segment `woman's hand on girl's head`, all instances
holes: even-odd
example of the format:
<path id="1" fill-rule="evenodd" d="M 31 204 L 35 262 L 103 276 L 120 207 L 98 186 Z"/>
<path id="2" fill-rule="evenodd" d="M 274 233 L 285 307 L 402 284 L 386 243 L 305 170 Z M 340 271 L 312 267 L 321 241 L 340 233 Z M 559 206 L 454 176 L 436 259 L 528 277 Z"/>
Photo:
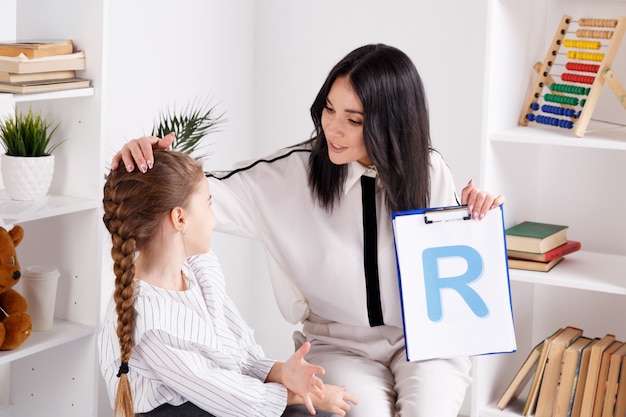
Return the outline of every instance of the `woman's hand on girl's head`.
<path id="1" fill-rule="evenodd" d="M 468 184 L 462 189 L 461 204 L 467 204 L 472 218 L 480 220 L 485 217 L 488 211 L 499 206 L 505 202 L 505 199 L 503 195 L 494 196 L 485 191 L 480 190 L 474 186 L 473 180 L 470 180 Z"/>
<path id="2" fill-rule="evenodd" d="M 119 166 L 121 161 L 129 172 L 133 171 L 136 166 L 144 173 L 153 166 L 153 148 L 167 149 L 172 143 L 175 137 L 174 133 L 170 133 L 161 139 L 153 136 L 134 139 L 126 143 L 114 156 L 111 163 L 111 169 L 116 170 Z"/>

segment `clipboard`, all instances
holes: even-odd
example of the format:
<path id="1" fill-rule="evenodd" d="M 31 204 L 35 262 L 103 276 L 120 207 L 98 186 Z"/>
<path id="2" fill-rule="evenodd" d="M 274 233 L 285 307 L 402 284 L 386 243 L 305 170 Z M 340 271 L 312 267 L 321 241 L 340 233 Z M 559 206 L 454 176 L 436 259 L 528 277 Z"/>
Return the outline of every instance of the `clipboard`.
<path id="1" fill-rule="evenodd" d="M 492 210 L 480 221 L 473 220 L 466 205 L 449 207 L 427 208 L 392 213 L 392 219 L 403 319 L 407 361 L 509 352 L 516 351 L 516 346 L 507 259 L 503 206 Z"/>

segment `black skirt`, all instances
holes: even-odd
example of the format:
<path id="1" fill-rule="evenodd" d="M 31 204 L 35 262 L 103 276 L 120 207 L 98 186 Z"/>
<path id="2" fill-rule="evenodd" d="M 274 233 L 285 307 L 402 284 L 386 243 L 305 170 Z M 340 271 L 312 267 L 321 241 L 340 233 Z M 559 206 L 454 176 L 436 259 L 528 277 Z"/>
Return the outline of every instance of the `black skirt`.
<path id="1" fill-rule="evenodd" d="M 136 414 L 136 417 L 217 417 L 201 409 L 190 402 L 186 402 L 179 406 L 175 406 L 168 404 L 164 404 L 147 413 L 140 413 Z M 310 414 L 304 405 L 295 405 L 287 407 L 281 417 L 310 417 Z M 337 417 L 337 415 L 323 410 L 317 410 L 316 417 Z"/>

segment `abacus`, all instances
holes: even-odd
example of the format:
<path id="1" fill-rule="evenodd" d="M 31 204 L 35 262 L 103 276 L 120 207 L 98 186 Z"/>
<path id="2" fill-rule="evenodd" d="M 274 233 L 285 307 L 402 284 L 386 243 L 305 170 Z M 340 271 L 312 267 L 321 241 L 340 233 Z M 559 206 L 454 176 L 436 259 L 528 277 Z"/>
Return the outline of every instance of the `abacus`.
<path id="1" fill-rule="evenodd" d="M 604 19 L 582 18 L 575 22 L 569 15 L 564 15 L 559 26 L 543 63 L 537 63 L 534 68 L 537 72 L 537 77 L 520 116 L 519 125 L 527 126 L 532 122 L 572 130 L 577 137 L 583 137 L 606 81 L 626 111 L 626 91 L 611 68 L 626 28 L 626 18 L 612 19 Z M 555 66 L 561 68 L 560 83 L 557 83 L 550 73 Z M 580 27 L 574 31 L 568 31 L 572 22 Z M 561 46 L 568 50 L 564 53 L 559 52 Z M 564 64 L 563 57 L 567 60 Z"/>

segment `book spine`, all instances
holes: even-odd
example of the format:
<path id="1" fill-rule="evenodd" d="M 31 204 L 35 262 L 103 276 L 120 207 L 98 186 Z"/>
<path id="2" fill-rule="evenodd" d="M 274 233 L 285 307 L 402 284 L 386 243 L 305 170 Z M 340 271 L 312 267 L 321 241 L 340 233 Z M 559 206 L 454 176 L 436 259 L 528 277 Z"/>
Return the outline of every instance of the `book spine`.
<path id="1" fill-rule="evenodd" d="M 568 254 L 578 251 L 581 247 L 580 243 L 579 242 L 575 245 L 565 245 L 567 246 L 561 249 L 551 251 L 546 253 L 546 262 L 557 258 L 562 257 Z"/>

